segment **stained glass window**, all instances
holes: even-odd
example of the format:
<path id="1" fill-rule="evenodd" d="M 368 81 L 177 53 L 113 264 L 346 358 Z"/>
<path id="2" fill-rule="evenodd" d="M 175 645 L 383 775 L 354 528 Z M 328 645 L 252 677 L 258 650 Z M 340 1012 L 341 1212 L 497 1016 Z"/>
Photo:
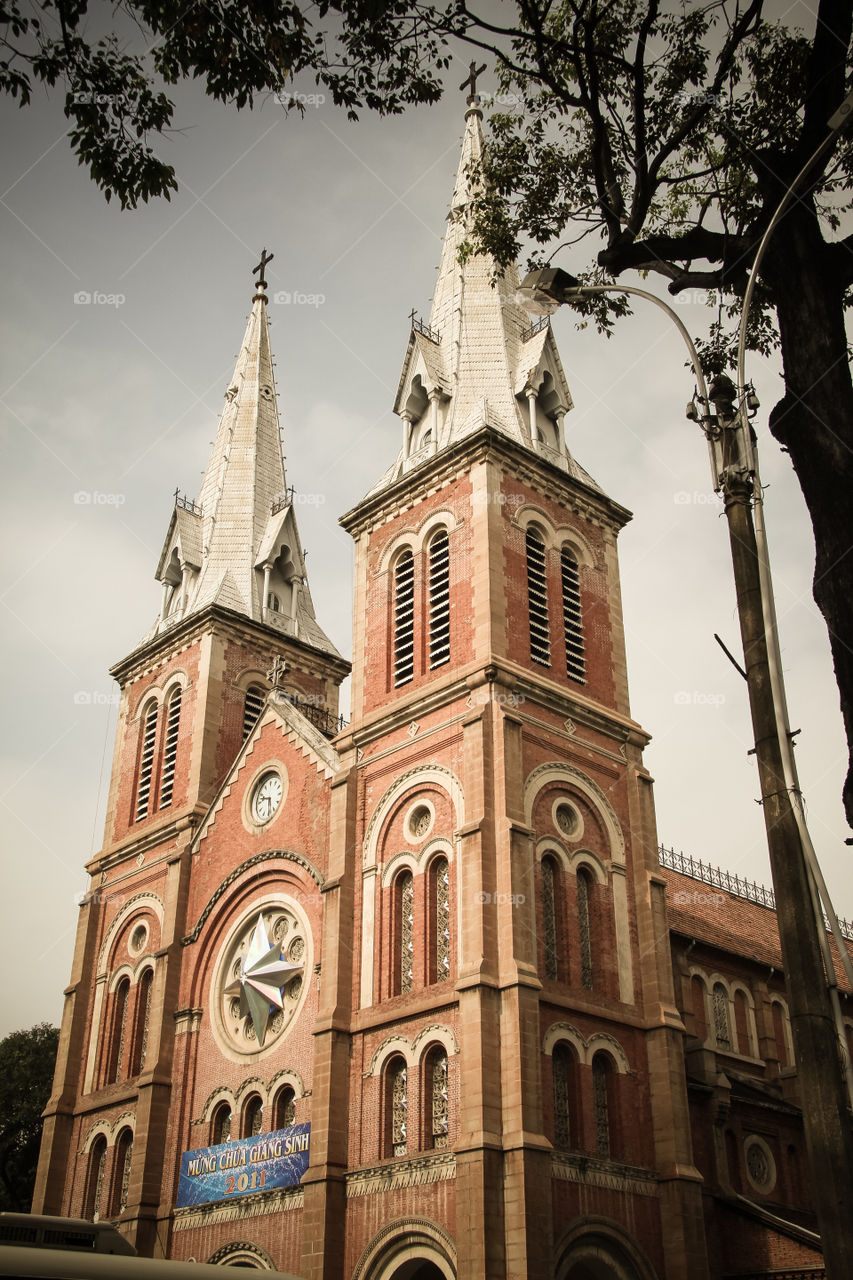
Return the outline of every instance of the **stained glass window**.
<path id="1" fill-rule="evenodd" d="M 398 879 L 397 888 L 399 903 L 400 965 L 400 992 L 407 992 L 412 989 L 413 981 L 414 940 L 413 935 L 414 917 L 414 886 L 413 877 L 410 872 L 403 872 Z"/>
<path id="2" fill-rule="evenodd" d="M 436 1149 L 445 1149 L 448 1144 L 449 1121 L 448 1084 L 448 1059 L 445 1050 L 435 1050 L 431 1058 L 431 1132 L 432 1146 Z"/>
<path id="3" fill-rule="evenodd" d="M 230 1141 L 232 1115 L 230 1107 L 227 1103 L 222 1103 L 215 1112 L 212 1128 L 212 1142 L 214 1146 Z"/>
<path id="4" fill-rule="evenodd" d="M 608 1080 L 610 1069 L 606 1056 L 600 1053 L 594 1056 L 592 1064 L 596 1154 L 603 1157 L 610 1156 L 610 1127 L 608 1097 Z"/>
<path id="5" fill-rule="evenodd" d="M 541 863 L 542 885 L 542 901 L 543 915 L 545 974 L 547 978 L 554 979 L 558 978 L 558 950 L 557 927 L 556 886 L 557 875 L 554 860 L 550 857 L 545 857 Z"/>
<path id="6" fill-rule="evenodd" d="M 295 1123 L 295 1096 L 292 1088 L 286 1087 L 280 1091 L 276 1099 L 275 1118 L 275 1129 L 290 1127 Z"/>
<path id="7" fill-rule="evenodd" d="M 115 994 L 113 1034 L 113 1054 L 112 1069 L 110 1073 L 110 1082 L 116 1082 L 121 1079 L 125 1050 L 128 996 L 130 988 L 130 982 L 128 978 L 123 978 L 119 984 Z"/>
<path id="8" fill-rule="evenodd" d="M 141 1071 L 145 1063 L 149 1030 L 150 1010 L 153 973 L 152 969 L 146 969 L 140 981 L 137 998 L 135 1062 L 131 1074 L 136 1075 Z"/>
<path id="9" fill-rule="evenodd" d="M 119 1140 L 117 1158 L 117 1170 L 120 1177 L 120 1185 L 118 1201 L 118 1212 L 123 1213 L 127 1207 L 133 1144 L 133 1136 L 131 1131 L 125 1130 Z"/>
<path id="10" fill-rule="evenodd" d="M 391 1070 L 391 1147 L 393 1156 L 404 1156 L 407 1150 L 407 1068 L 404 1061 L 397 1060 Z"/>
<path id="11" fill-rule="evenodd" d="M 554 1106 L 554 1142 L 556 1147 L 566 1149 L 570 1148 L 571 1136 L 570 1100 L 574 1063 L 571 1049 L 566 1044 L 557 1044 L 554 1049 L 552 1059 Z"/>
<path id="12" fill-rule="evenodd" d="M 86 1211 L 85 1216 L 94 1221 L 98 1221 L 101 1215 L 102 1196 L 106 1162 L 106 1138 L 98 1137 L 92 1146 L 90 1158 L 90 1172 Z"/>
<path id="13" fill-rule="evenodd" d="M 433 865 L 435 937 L 435 981 L 441 981 L 450 975 L 450 916 L 449 893 L 449 867 L 446 859 L 440 857 Z"/>
<path id="14" fill-rule="evenodd" d="M 577 875 L 577 905 L 581 968 L 581 985 L 587 989 L 592 989 L 593 982 L 592 946 L 590 912 L 590 877 L 586 871 L 580 870 Z"/>
<path id="15" fill-rule="evenodd" d="M 720 982 L 714 986 L 712 999 L 713 1009 L 715 1041 L 717 1047 L 726 1050 L 731 1050 L 731 1037 L 729 1017 L 729 1003 L 728 994 L 725 988 Z"/>

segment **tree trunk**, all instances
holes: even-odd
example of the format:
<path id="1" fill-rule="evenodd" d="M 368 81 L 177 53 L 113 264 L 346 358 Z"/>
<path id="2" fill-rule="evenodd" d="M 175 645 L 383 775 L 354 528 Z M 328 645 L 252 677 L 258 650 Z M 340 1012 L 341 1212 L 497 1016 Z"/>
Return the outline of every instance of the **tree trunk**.
<path id="1" fill-rule="evenodd" d="M 761 275 L 774 294 L 779 322 L 786 392 L 769 417 L 771 433 L 788 450 L 809 511 L 815 538 L 816 557 L 813 593 L 828 630 L 850 759 L 844 790 L 844 803 L 848 824 L 853 828 L 853 392 L 844 322 L 842 284 L 834 271 L 813 210 L 798 204 L 781 222 L 769 249 Z"/>

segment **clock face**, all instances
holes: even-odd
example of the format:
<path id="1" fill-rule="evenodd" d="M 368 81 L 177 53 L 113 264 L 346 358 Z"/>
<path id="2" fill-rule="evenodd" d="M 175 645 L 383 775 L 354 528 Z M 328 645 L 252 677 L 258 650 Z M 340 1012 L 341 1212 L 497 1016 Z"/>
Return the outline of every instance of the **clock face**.
<path id="1" fill-rule="evenodd" d="M 278 773 L 272 771 L 263 775 L 256 786 L 252 801 L 252 815 L 255 821 L 262 824 L 268 822 L 273 816 L 281 803 L 283 792 L 282 781 Z"/>

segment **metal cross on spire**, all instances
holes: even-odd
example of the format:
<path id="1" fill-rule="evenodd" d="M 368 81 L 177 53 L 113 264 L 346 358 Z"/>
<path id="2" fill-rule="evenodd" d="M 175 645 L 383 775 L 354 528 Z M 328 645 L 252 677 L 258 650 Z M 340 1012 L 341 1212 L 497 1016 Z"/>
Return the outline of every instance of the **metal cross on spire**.
<path id="1" fill-rule="evenodd" d="M 289 669 L 288 665 L 280 655 L 276 655 L 271 668 L 266 674 L 268 679 L 272 685 L 274 690 L 282 688 L 284 684 L 284 677 Z"/>
<path id="2" fill-rule="evenodd" d="M 476 85 L 477 77 L 487 70 L 487 65 L 485 64 L 478 68 L 476 66 L 476 61 L 472 60 L 469 67 L 469 74 L 466 80 L 464 80 L 460 86 L 460 91 L 469 87 L 469 92 L 467 98 L 468 103 L 476 100 L 477 96 L 477 87 Z"/>
<path id="3" fill-rule="evenodd" d="M 253 275 L 260 273 L 257 285 L 260 288 L 267 288 L 267 283 L 265 276 L 265 271 L 266 265 L 275 258 L 273 253 L 267 254 L 265 247 L 262 251 L 260 263 L 253 269 Z"/>

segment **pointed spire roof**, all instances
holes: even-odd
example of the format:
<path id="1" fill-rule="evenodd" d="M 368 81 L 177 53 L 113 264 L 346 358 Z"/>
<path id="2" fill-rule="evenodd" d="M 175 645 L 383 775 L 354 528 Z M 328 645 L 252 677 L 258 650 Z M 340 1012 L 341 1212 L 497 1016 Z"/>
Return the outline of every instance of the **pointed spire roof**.
<path id="1" fill-rule="evenodd" d="M 537 325 L 515 299 L 520 279 L 514 263 L 499 274 L 494 259 L 488 254 L 472 256 L 460 263 L 459 252 L 470 231 L 472 198 L 481 179 L 481 168 L 486 152 L 479 98 L 469 93 L 460 157 L 428 324 L 414 320 L 393 410 L 413 424 L 410 444 L 371 492 L 375 493 L 456 441 L 487 424 L 597 490 L 598 486 L 573 459 L 563 443 L 562 416 L 572 408 L 572 399 L 549 324 Z M 536 394 L 538 405 L 533 427 L 528 391 Z"/>
<path id="2" fill-rule="evenodd" d="M 155 576 L 164 584 L 164 613 L 154 632 L 215 603 L 287 633 L 327 652 L 338 653 L 317 623 L 307 582 L 305 561 L 295 517 L 292 488 L 288 489 L 282 453 L 274 372 L 269 336 L 264 268 L 271 257 L 264 252 L 250 313 L 198 498 L 194 503 L 176 493 L 176 503 Z M 277 596 L 278 609 L 266 608 L 265 590 Z"/>

